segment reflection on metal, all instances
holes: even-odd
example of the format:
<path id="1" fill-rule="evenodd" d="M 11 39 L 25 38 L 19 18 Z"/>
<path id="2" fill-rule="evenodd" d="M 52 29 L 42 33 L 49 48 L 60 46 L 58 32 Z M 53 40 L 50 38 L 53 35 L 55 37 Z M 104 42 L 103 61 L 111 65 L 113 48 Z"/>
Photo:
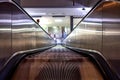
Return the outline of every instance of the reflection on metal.
<path id="1" fill-rule="evenodd" d="M 64 41 L 65 44 L 67 45 L 81 48 L 90 49 L 96 50 L 102 53 L 108 60 L 112 65 L 112 66 L 120 75 L 120 67 L 119 63 L 120 59 L 120 2 L 112 1 L 107 1 L 102 3 L 93 11 L 93 12 L 80 23 L 77 27 Z"/>
<path id="2" fill-rule="evenodd" d="M 114 18 L 103 18 L 102 20 L 103 22 L 114 23 L 118 23 L 116 22 L 120 23 L 120 19 L 118 18 L 112 19 Z M 97 18 L 88 18 L 84 21 L 92 22 L 96 22 L 96 23 L 101 21 L 101 19 Z"/>
<path id="3" fill-rule="evenodd" d="M 40 27 L 40 26 L 37 25 L 24 11 L 18 7 L 17 6 L 15 3 L 9 2 L 0 2 L 0 70 L 1 68 L 8 58 L 13 54 L 18 51 L 39 48 L 47 46 L 53 45 L 54 42 L 51 37 L 46 34 Z"/>

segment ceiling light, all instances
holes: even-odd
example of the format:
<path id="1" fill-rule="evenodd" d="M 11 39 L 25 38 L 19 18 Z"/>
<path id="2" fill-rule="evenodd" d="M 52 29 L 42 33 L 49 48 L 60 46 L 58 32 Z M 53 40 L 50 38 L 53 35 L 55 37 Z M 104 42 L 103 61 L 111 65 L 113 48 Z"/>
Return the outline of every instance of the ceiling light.
<path id="1" fill-rule="evenodd" d="M 40 15 L 46 15 L 46 13 L 37 13 Z"/>
<path id="2" fill-rule="evenodd" d="M 60 19 L 55 19 L 55 22 L 62 22 L 64 20 Z"/>

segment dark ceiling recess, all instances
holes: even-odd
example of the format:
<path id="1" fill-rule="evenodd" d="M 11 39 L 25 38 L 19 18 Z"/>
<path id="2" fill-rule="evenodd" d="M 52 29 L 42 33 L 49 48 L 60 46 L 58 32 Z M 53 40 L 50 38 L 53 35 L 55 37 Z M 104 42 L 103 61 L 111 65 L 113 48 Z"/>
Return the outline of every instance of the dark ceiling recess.
<path id="1" fill-rule="evenodd" d="M 48 7 L 46 8 L 51 7 L 72 7 L 73 5 L 73 4 L 72 0 L 21 0 L 21 5 L 24 7 Z"/>
<path id="2" fill-rule="evenodd" d="M 14 1 L 19 4 L 20 4 L 20 0 L 11 0 Z"/>
<path id="3" fill-rule="evenodd" d="M 92 6 L 100 0 L 15 0 L 17 1 L 22 5 L 20 6 L 27 7 L 36 7 L 43 8 L 41 7 L 48 8 L 54 7 L 52 8 L 65 7 L 65 8 L 68 7 L 66 8 L 70 7 L 68 8 L 73 7 L 84 7 L 82 6 L 88 7 Z"/>
<path id="4" fill-rule="evenodd" d="M 79 4 L 83 6 L 88 7 L 95 5 L 99 0 L 74 0 L 74 5 L 79 5 Z"/>

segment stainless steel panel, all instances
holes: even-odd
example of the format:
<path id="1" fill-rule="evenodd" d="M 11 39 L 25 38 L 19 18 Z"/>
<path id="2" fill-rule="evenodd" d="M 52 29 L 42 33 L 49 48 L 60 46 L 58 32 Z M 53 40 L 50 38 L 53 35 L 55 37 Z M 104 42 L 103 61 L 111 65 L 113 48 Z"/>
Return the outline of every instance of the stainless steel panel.
<path id="1" fill-rule="evenodd" d="M 14 53 L 21 50 L 25 50 L 35 48 L 36 43 L 35 34 L 35 26 L 36 26 L 34 22 L 18 8 L 14 5 L 12 7 L 12 14 L 13 12 L 12 19 L 12 52 Z"/>
<path id="2" fill-rule="evenodd" d="M 96 8 L 92 14 L 93 15 L 90 15 L 81 22 L 75 29 L 67 38 L 65 41 L 70 42 L 70 46 L 71 45 L 75 47 L 78 47 L 87 49 L 91 49 L 96 50 L 102 52 L 102 12 L 97 10 L 101 7 L 99 6 L 100 7 Z"/>
<path id="3" fill-rule="evenodd" d="M 77 47 L 81 48 L 90 49 L 96 50 L 100 52 L 104 55 L 115 70 L 120 74 L 120 63 L 119 65 L 120 59 L 120 2 L 114 1 L 106 1 L 101 4 L 87 17 L 81 22 L 78 26 L 64 41 L 65 44 L 70 46 Z"/>
<path id="4" fill-rule="evenodd" d="M 120 59 L 120 3 L 114 2 L 105 2 L 107 3 L 103 5 L 103 24 L 104 28 L 103 26 L 104 30 L 103 43 L 104 43 L 103 46 L 103 52 L 106 54 L 104 55 L 110 59 Z"/>
<path id="5" fill-rule="evenodd" d="M 12 51 L 13 53 L 21 50 L 26 50 L 30 49 L 39 48 L 51 45 L 53 44 L 53 39 L 46 34 L 39 25 L 34 22 L 25 12 L 18 7 L 16 7 L 15 5 L 11 8 L 13 9 L 12 13 L 13 11 L 12 20 Z"/>
<path id="6" fill-rule="evenodd" d="M 104 33 L 103 38 L 103 52 L 105 56 L 109 61 L 114 68 L 119 74 L 120 76 L 120 63 L 119 65 L 120 61 L 120 2 L 116 2 L 110 1 L 111 2 L 106 2 L 103 6 L 103 10 L 102 8 L 103 14 L 103 27 L 104 31 L 103 35 Z"/>
<path id="7" fill-rule="evenodd" d="M 6 2 L 1 2 L 0 5 L 0 65 L 2 65 L 3 67 L 3 65 L 9 57 L 15 53 L 15 52 L 32 49 L 44 47 L 53 45 L 55 44 L 52 38 L 45 33 L 39 25 L 31 19 L 31 17 L 27 14 L 18 6 L 14 3 Z"/>
<path id="8" fill-rule="evenodd" d="M 8 6 L 11 6 L 11 4 L 5 3 L 0 3 L 0 68 L 1 68 L 6 60 L 10 55 L 11 53 L 11 8 Z"/>

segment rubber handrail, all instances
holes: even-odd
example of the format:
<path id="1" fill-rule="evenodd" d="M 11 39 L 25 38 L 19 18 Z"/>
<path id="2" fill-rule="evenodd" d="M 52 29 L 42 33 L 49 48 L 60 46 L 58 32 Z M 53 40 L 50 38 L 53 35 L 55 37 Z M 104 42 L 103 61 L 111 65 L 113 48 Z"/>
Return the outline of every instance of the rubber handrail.
<path id="1" fill-rule="evenodd" d="M 55 46 L 50 46 L 48 47 L 40 48 L 31 50 L 21 51 L 17 52 L 9 59 L 0 72 L 0 80 L 10 80 L 16 69 L 20 62 L 27 56 L 39 53 L 49 49 Z"/>
<path id="2" fill-rule="evenodd" d="M 93 50 L 82 49 L 73 47 L 71 47 L 63 45 L 64 46 L 67 48 L 72 50 L 76 52 L 91 58 L 93 59 L 91 60 L 95 62 L 96 65 L 97 63 L 97 65 L 101 71 L 104 75 L 103 75 L 106 79 L 111 80 L 120 80 L 120 77 L 116 74 L 117 73 L 113 71 L 110 65 L 104 57 L 104 56 L 101 55 L 101 53 Z"/>

